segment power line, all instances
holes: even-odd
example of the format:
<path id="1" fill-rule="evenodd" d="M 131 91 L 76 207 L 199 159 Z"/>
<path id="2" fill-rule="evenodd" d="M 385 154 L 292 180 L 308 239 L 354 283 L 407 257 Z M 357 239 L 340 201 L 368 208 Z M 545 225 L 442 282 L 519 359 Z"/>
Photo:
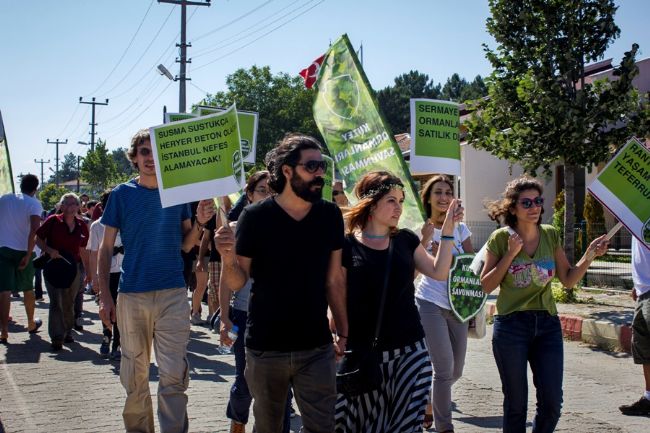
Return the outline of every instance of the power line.
<path id="1" fill-rule="evenodd" d="M 136 37 L 141 29 L 143 24 L 151 9 L 153 5 L 155 0 L 152 0 L 143 17 L 138 27 L 132 37 L 126 48 L 119 59 L 115 65 L 106 77 L 96 89 L 88 94 L 96 94 L 109 79 L 121 63 L 124 58 L 131 47 Z"/>
<path id="2" fill-rule="evenodd" d="M 94 151 L 95 139 L 95 127 L 97 124 L 95 121 L 95 110 L 97 105 L 108 105 L 109 101 L 107 98 L 104 103 L 96 102 L 96 98 L 93 96 L 91 101 L 83 101 L 81 96 L 78 103 L 83 104 L 87 104 L 92 106 L 91 119 L 91 124 L 90 122 L 91 130 L 90 134 L 91 138 L 91 151 Z"/>
<path id="3" fill-rule="evenodd" d="M 317 6 L 324 2 L 324 0 L 321 0 L 316 4 L 285 22 L 263 34 L 259 37 L 217 58 L 194 69 L 195 71 L 210 65 L 230 55 L 235 53 L 259 40 L 282 27 L 292 22 L 301 16 L 313 9 Z"/>
<path id="4" fill-rule="evenodd" d="M 110 89 L 103 93 L 109 94 L 121 85 L 134 69 L 143 58 L 156 40 L 171 16 L 175 8 L 172 8 L 162 24 L 143 52 L 126 74 L 122 78 L 119 82 Z"/>
<path id="5" fill-rule="evenodd" d="M 193 56 L 195 59 L 212 52 L 220 50 L 224 47 L 245 39 L 256 32 L 251 33 L 249 31 L 260 24 L 290 8 L 297 3 L 301 2 L 303 0 L 297 0 L 282 8 L 270 15 L 258 21 L 244 29 L 227 38 L 222 39 L 219 46 L 205 49 L 197 51 Z M 279 18 L 269 23 L 272 24 L 298 10 L 316 0 L 309 0 L 308 2 L 296 8 Z M 236 40 L 232 42 L 227 42 L 242 34 L 247 34 L 247 36 Z M 268 24 L 263 27 L 263 28 L 256 31 L 257 32 L 266 28 L 267 28 Z"/>
<path id="6" fill-rule="evenodd" d="M 206 37 L 222 30 L 237 22 L 246 17 L 261 9 L 270 3 L 275 0 L 269 0 L 237 17 L 229 22 L 226 23 L 221 26 L 199 36 L 193 38 L 191 39 L 195 42 Z"/>

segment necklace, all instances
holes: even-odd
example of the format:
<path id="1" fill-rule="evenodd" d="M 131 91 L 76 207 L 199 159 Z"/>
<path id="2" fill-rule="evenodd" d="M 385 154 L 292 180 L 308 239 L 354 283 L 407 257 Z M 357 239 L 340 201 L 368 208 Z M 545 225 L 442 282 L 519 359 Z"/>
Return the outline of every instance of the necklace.
<path id="1" fill-rule="evenodd" d="M 388 237 L 388 234 L 382 235 L 373 235 L 362 231 L 362 237 L 364 237 L 370 239 L 384 239 Z"/>

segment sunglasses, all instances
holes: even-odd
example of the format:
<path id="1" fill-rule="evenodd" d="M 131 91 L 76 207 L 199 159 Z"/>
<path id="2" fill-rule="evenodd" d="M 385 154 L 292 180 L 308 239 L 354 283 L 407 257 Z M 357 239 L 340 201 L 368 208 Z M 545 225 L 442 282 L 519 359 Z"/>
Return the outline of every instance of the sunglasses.
<path id="1" fill-rule="evenodd" d="M 339 190 L 333 190 L 332 193 L 333 196 L 336 196 L 340 194 L 344 194 L 344 192 Z"/>
<path id="2" fill-rule="evenodd" d="M 146 147 L 142 147 L 138 149 L 138 154 L 142 156 L 148 156 L 151 154 L 152 150 Z"/>
<path id="3" fill-rule="evenodd" d="M 538 196 L 533 199 L 527 198 L 520 199 L 518 202 L 521 204 L 524 209 L 530 209 L 533 205 L 533 204 L 537 207 L 542 207 L 544 203 L 544 198 L 540 196 Z"/>
<path id="4" fill-rule="evenodd" d="M 316 173 L 320 168 L 324 171 L 326 171 L 328 166 L 328 162 L 325 160 L 310 160 L 304 163 L 297 163 L 296 165 L 304 166 L 305 170 L 309 173 L 311 174 Z"/>

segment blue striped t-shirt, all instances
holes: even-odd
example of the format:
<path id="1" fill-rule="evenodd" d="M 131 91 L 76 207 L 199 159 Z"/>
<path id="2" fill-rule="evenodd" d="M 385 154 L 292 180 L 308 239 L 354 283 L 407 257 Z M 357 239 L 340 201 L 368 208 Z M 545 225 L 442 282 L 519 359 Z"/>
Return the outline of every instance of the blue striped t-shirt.
<path id="1" fill-rule="evenodd" d="M 189 205 L 185 204 L 162 209 L 158 189 L 151 189 L 140 186 L 134 179 L 117 186 L 112 192 L 101 219 L 101 223 L 119 230 L 125 251 L 118 291 L 125 293 L 145 292 L 172 288 L 185 287 L 181 252 L 183 236 L 181 223 L 191 217 Z"/>

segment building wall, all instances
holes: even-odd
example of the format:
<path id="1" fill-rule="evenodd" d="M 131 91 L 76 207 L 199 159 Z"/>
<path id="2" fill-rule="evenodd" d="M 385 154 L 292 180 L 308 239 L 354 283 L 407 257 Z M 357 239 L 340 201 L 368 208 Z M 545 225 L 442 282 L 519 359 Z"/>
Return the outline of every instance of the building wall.
<path id="1" fill-rule="evenodd" d="M 507 161 L 498 159 L 486 151 L 476 149 L 466 144 L 461 144 L 461 166 L 460 193 L 465 209 L 465 219 L 468 221 L 487 222 L 491 221 L 484 208 L 484 200 L 498 200 L 505 187 L 506 183 L 522 175 L 524 170 L 517 164 L 511 167 Z M 553 204 L 556 195 L 554 178 L 550 177 L 538 176 L 544 187 L 544 196 L 545 200 L 543 222 L 548 224 L 552 220 Z"/>

